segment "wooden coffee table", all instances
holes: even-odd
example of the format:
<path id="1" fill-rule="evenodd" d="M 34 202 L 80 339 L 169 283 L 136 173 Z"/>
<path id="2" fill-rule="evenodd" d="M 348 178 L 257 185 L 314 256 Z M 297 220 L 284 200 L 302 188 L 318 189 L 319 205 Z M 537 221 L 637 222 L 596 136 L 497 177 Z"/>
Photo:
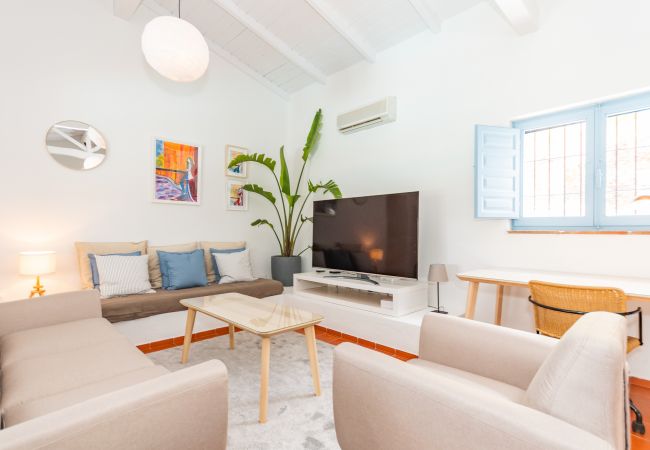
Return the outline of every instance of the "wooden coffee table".
<path id="1" fill-rule="evenodd" d="M 315 393 L 319 397 L 321 393 L 319 372 L 315 336 L 315 325 L 323 320 L 322 316 L 290 306 L 278 304 L 266 300 L 235 293 L 228 293 L 219 295 L 180 300 L 180 303 L 188 308 L 186 327 L 181 362 L 186 363 L 188 358 L 195 319 L 197 311 L 227 323 L 229 327 L 230 349 L 234 349 L 235 343 L 235 327 L 262 337 L 261 368 L 261 377 L 259 420 L 262 424 L 267 421 L 270 356 L 270 338 L 278 334 L 296 330 L 304 329 Z"/>

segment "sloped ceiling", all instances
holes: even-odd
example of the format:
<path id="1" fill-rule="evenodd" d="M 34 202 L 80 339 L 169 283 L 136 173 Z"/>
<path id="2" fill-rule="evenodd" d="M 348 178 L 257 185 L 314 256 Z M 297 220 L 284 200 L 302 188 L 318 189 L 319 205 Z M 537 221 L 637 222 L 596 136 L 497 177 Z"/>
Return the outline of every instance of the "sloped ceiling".
<path id="1" fill-rule="evenodd" d="M 438 32 L 443 21 L 484 1 L 489 1 L 519 33 L 534 31 L 537 21 L 534 0 L 181 0 L 181 17 L 192 23 L 203 33 L 213 52 L 225 58 L 280 95 L 285 97 L 313 83 L 325 83 L 328 76 L 363 60 L 372 62 L 376 53 L 395 45 L 423 31 Z M 127 19 L 139 7 L 147 8 L 158 14 L 178 14 L 179 0 L 114 0 L 115 14 Z"/>

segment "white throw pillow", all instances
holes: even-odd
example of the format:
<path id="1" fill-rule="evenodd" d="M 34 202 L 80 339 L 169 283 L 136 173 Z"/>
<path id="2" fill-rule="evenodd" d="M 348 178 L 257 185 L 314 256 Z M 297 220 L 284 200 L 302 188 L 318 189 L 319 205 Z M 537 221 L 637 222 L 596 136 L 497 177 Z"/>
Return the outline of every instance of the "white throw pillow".
<path id="1" fill-rule="evenodd" d="M 624 427 L 612 427 L 619 416 L 619 411 L 625 411 L 622 393 L 625 381 L 624 376 L 626 357 L 627 325 L 624 317 L 608 312 L 592 312 L 581 317 L 563 336 L 542 364 L 528 387 L 524 400 L 527 405 L 592 433 L 608 442 L 620 442 L 624 440 Z M 615 430 L 623 432 L 619 437 L 610 434 Z M 597 399 L 598 408 L 584 406 L 594 404 L 594 399 Z"/>
<path id="2" fill-rule="evenodd" d="M 153 291 L 149 280 L 148 261 L 148 255 L 134 256 L 106 255 L 108 256 L 96 255 L 96 260 L 99 277 L 99 290 L 102 298 L 109 298 L 115 296 L 156 292 Z"/>
<path id="3" fill-rule="evenodd" d="M 252 269 L 250 261 L 249 249 L 233 253 L 212 253 L 215 258 L 221 277 L 219 284 L 231 283 L 241 281 L 252 281 L 256 279 L 252 274 Z"/>

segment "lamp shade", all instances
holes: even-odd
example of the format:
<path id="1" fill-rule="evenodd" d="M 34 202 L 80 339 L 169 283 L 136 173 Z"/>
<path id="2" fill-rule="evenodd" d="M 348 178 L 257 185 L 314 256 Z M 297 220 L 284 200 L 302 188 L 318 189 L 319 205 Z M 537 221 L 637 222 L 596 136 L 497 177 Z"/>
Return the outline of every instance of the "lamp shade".
<path id="1" fill-rule="evenodd" d="M 56 259 L 54 251 L 33 251 L 31 252 L 21 252 L 19 255 L 19 273 L 22 275 L 28 275 L 37 276 L 55 272 L 56 266 Z"/>
<path id="2" fill-rule="evenodd" d="M 433 282 L 444 282 L 448 281 L 448 277 L 445 264 L 431 264 L 429 268 L 428 281 Z"/>
<path id="3" fill-rule="evenodd" d="M 143 53 L 148 64 L 161 75 L 171 80 L 181 82 L 189 82 L 197 80 L 206 72 L 209 64 L 209 48 L 201 32 L 190 23 L 182 19 L 170 16 L 162 16 L 154 19 L 146 25 L 142 34 L 141 43 Z"/>

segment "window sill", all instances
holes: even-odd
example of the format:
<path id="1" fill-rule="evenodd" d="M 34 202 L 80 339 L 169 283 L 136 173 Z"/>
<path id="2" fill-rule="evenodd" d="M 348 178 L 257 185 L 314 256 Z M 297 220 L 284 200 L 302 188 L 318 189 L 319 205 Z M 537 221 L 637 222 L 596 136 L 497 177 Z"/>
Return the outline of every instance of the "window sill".
<path id="1" fill-rule="evenodd" d="M 508 230 L 508 234 L 560 234 L 583 235 L 650 235 L 650 230 Z"/>

